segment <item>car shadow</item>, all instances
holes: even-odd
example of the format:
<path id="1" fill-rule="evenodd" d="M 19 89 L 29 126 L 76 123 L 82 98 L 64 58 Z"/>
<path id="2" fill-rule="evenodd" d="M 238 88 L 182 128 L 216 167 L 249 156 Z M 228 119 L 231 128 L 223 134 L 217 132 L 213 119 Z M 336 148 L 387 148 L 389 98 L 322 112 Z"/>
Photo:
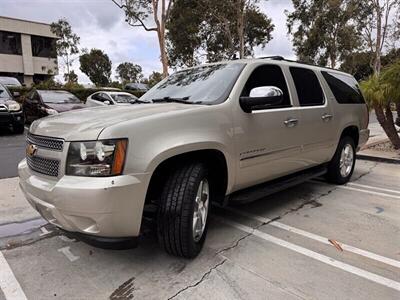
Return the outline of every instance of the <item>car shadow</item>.
<path id="1" fill-rule="evenodd" d="M 0 136 L 3 137 L 22 136 L 20 135 L 22 134 L 18 134 L 13 131 L 13 129 L 5 127 L 1 127 L 3 128 L 0 128 Z M 25 129 L 23 134 L 26 134 L 26 131 L 28 130 Z"/>

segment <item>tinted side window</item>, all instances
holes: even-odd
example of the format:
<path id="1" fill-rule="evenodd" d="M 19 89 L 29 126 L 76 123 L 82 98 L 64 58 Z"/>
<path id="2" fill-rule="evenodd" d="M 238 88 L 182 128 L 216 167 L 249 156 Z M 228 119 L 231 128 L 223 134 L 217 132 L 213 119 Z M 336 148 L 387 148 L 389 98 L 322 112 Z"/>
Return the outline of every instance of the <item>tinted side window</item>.
<path id="1" fill-rule="evenodd" d="M 357 82 L 353 77 L 345 75 L 328 72 L 323 71 L 322 74 L 328 84 L 338 103 L 344 104 L 365 103 L 361 92 Z"/>
<path id="2" fill-rule="evenodd" d="M 290 70 L 297 92 L 299 100 L 300 106 L 315 106 L 324 104 L 324 95 L 320 84 L 316 75 L 312 70 L 303 68 L 291 67 Z"/>
<path id="3" fill-rule="evenodd" d="M 92 97 L 91 97 L 93 100 L 100 101 L 99 97 L 99 93 L 95 93 L 97 94 L 92 95 Z"/>
<path id="4" fill-rule="evenodd" d="M 3 31 L 0 31 L 0 53 L 2 54 L 6 54 L 21 55 L 22 53 L 21 40 L 21 36 L 19 33 L 15 33 Z"/>
<path id="5" fill-rule="evenodd" d="M 282 90 L 284 99 L 282 104 L 278 106 L 271 107 L 269 108 L 273 108 L 290 107 L 291 105 L 290 97 L 285 79 L 282 71 L 280 67 L 276 65 L 262 65 L 264 66 L 257 67 L 250 76 L 242 92 L 241 96 L 249 96 L 250 92 L 253 88 L 264 86 L 273 86 L 277 87 Z"/>

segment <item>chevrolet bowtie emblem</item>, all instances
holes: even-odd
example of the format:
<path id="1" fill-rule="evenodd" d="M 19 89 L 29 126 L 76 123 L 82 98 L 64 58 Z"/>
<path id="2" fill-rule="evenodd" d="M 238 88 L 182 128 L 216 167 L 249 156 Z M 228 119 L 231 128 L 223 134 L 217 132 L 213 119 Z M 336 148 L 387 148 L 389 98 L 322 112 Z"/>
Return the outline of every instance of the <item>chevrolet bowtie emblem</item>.
<path id="1" fill-rule="evenodd" d="M 26 154 L 31 157 L 33 157 L 37 151 L 37 146 L 32 144 L 28 144 L 26 148 Z"/>

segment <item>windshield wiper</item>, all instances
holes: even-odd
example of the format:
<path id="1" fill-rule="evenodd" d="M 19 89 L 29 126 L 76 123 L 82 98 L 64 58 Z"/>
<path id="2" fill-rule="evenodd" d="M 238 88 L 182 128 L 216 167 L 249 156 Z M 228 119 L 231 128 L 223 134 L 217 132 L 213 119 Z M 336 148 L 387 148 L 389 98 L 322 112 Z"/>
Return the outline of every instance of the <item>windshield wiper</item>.
<path id="1" fill-rule="evenodd" d="M 167 97 L 152 99 L 152 102 L 155 103 L 160 103 L 164 102 L 169 103 L 173 102 L 187 104 L 199 104 L 203 103 L 200 101 L 194 102 L 186 101 L 190 98 L 187 96 L 185 97 L 180 97 L 182 98 L 174 97 Z"/>
<path id="2" fill-rule="evenodd" d="M 132 99 L 134 100 L 130 100 L 129 102 L 121 102 L 119 103 L 123 103 L 138 104 L 142 104 L 151 103 L 151 102 L 138 99 Z"/>

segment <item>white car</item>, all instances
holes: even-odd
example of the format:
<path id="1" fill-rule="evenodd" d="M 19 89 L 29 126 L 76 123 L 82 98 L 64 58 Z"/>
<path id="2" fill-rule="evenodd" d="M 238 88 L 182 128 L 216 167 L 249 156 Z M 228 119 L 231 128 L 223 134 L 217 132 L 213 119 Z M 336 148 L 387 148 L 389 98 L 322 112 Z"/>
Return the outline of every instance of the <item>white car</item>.
<path id="1" fill-rule="evenodd" d="M 140 103 L 142 101 L 139 101 L 137 97 L 131 94 L 126 92 L 112 91 L 100 91 L 91 95 L 87 98 L 86 105 L 88 107 L 102 106 L 113 105 L 128 105 L 136 103 Z"/>

